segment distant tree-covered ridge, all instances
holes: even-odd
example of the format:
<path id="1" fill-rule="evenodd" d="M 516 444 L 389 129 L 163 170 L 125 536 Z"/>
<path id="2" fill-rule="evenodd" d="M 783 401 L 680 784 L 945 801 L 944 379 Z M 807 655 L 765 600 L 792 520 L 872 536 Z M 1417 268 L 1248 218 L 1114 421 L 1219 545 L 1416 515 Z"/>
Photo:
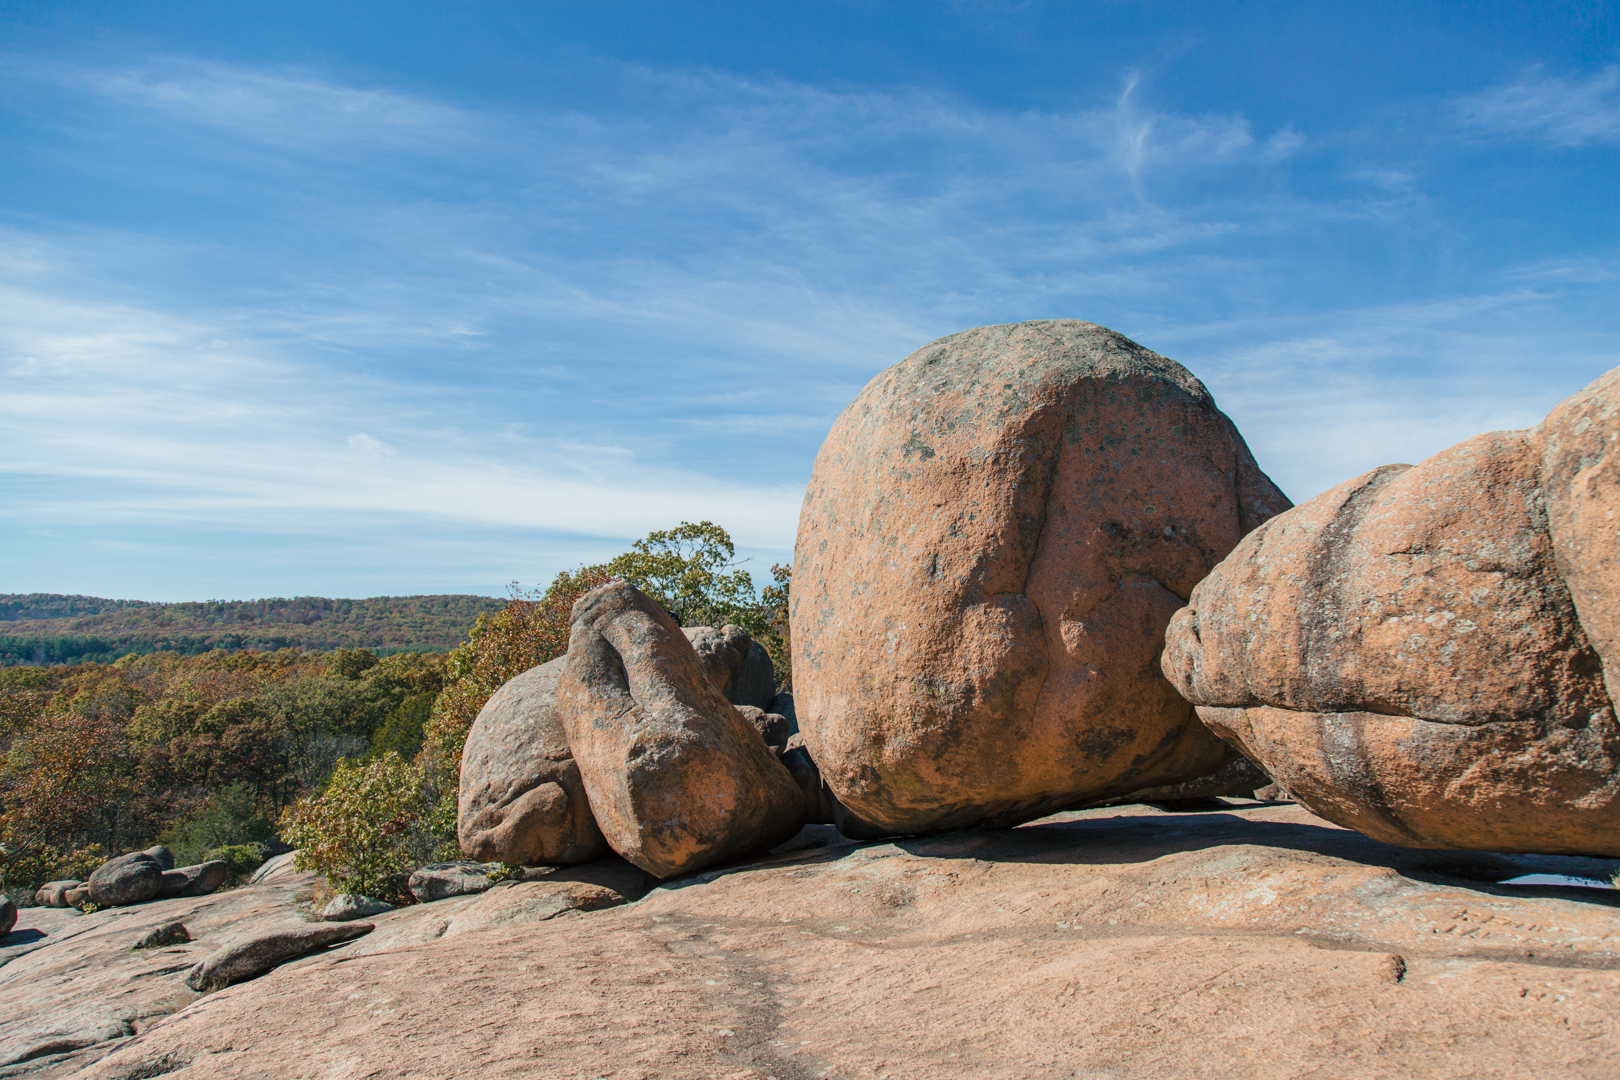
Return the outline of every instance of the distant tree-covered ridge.
<path id="1" fill-rule="evenodd" d="M 439 595 L 353 599 L 310 597 L 164 603 L 37 593 L 0 595 L 0 666 L 35 664 L 105 663 L 131 653 L 146 654 L 160 650 L 195 656 L 215 649 L 271 651 L 284 648 L 319 650 L 366 648 L 379 655 L 407 652 L 445 652 L 457 646 L 478 617 L 505 609 L 505 600 L 475 595 Z"/>

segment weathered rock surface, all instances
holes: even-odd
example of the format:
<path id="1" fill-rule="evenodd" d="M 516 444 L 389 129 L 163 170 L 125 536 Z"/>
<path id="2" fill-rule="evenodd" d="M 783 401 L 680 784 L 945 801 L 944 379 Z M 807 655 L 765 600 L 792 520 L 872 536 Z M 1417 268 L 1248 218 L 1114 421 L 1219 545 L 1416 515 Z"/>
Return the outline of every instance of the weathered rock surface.
<path id="1" fill-rule="evenodd" d="M 587 861 L 604 856 L 608 847 L 595 821 L 556 706 L 557 681 L 566 661 L 565 656 L 531 669 L 508 681 L 490 698 L 471 727 L 463 752 L 458 799 L 458 837 L 464 854 L 482 862 L 501 862 L 517 865 L 560 865 Z"/>
<path id="2" fill-rule="evenodd" d="M 166 923 L 151 930 L 132 946 L 133 950 L 161 948 L 188 943 L 193 939 L 184 923 L 176 921 Z"/>
<path id="3" fill-rule="evenodd" d="M 1413 466 L 1386 466 L 1349 481 L 1256 529 L 1201 583 L 1170 627 L 1162 664 L 1209 727 L 1241 746 L 1289 792 L 1324 817 L 1391 843 L 1415 846 L 1620 855 L 1620 734 L 1606 679 L 1617 592 L 1610 577 L 1615 534 L 1595 522 L 1620 510 L 1620 496 L 1604 469 L 1604 450 L 1620 430 L 1612 405 L 1617 375 L 1613 372 L 1562 405 L 1538 429 L 1480 435 Z M 1579 604 L 1564 575 L 1581 588 Z"/>
<path id="4" fill-rule="evenodd" d="M 855 1077 L 1167 1080 L 1296 1080 L 1300 1077 L 1606 1078 L 1620 1069 L 1620 943 L 1615 892 L 1499 886 L 1490 881 L 1535 869 L 1594 874 L 1593 860 L 1432 852 L 1390 847 L 1325 823 L 1298 807 L 1245 805 L 1217 813 L 1168 815 L 1146 808 L 1073 812 L 1024 828 L 865 845 L 837 842 L 670 882 L 633 905 L 378 946 L 389 925 L 429 928 L 453 905 L 484 904 L 532 883 L 388 913 L 370 935 L 333 953 L 302 958 L 137 1031 L 87 1068 L 84 1056 L 40 1072 L 45 1080 L 72 1064 L 85 1078 L 404 1076 Z"/>
<path id="5" fill-rule="evenodd" d="M 300 874 L 295 865 L 296 849 L 270 858 L 249 876 L 248 884 L 265 884 L 288 878 Z"/>
<path id="6" fill-rule="evenodd" d="M 164 869 L 160 861 L 148 852 L 136 852 L 112 858 L 93 872 L 87 884 L 89 899 L 102 907 L 123 906 L 141 903 L 157 897 L 162 890 Z"/>
<path id="7" fill-rule="evenodd" d="M 372 917 L 394 909 L 394 905 L 376 898 L 357 894 L 339 893 L 332 896 L 320 913 L 321 918 L 330 922 L 343 922 Z"/>
<path id="8" fill-rule="evenodd" d="M 706 626 L 684 627 L 682 631 L 692 643 L 712 683 L 735 705 L 768 710 L 776 694 L 774 667 L 768 653 L 742 628 L 728 624 L 720 628 Z"/>
<path id="9" fill-rule="evenodd" d="M 599 827 L 614 851 L 651 874 L 666 877 L 770 847 L 795 833 L 804 822 L 798 786 L 757 734 L 715 686 L 693 644 L 660 606 L 628 583 L 614 582 L 586 593 L 574 606 L 569 650 L 557 690 L 557 706 Z"/>
<path id="10" fill-rule="evenodd" d="M 37 890 L 35 896 L 35 903 L 41 906 L 60 908 L 69 906 L 66 897 L 67 893 L 84 885 L 82 881 L 66 879 L 46 883 Z"/>
<path id="11" fill-rule="evenodd" d="M 26 1071 L 41 1078 L 65 1075 L 110 1050 L 112 1041 L 148 1030 L 152 1024 L 198 998 L 185 984 L 186 973 L 207 957 L 233 945 L 298 926 L 316 926 L 307 900 L 317 875 L 295 870 L 288 860 L 269 871 L 262 883 L 196 898 L 167 899 L 85 915 L 76 910 L 29 908 L 19 912 L 20 926 L 0 944 L 0 1058 L 14 1065 L 0 1067 L 0 1077 Z M 465 895 L 388 911 L 370 920 L 378 930 L 342 947 L 344 956 L 411 947 L 492 928 L 509 929 L 579 911 L 594 910 L 639 899 L 656 880 L 613 855 L 597 862 L 552 871 L 526 870 L 529 880 L 504 885 L 484 895 Z M 324 959 L 320 952 L 282 965 L 281 973 Z M 167 937 L 169 944 L 134 950 L 133 944 Z M 183 926 L 193 940 L 178 938 L 175 928 Z"/>
<path id="12" fill-rule="evenodd" d="M 228 864 L 219 860 L 211 860 L 200 864 L 166 871 L 162 875 L 159 897 L 206 895 L 218 889 L 225 881 L 229 874 Z"/>
<path id="13" fill-rule="evenodd" d="M 354 939 L 372 931 L 375 926 L 367 923 L 350 923 L 342 926 L 297 926 L 257 936 L 230 946 L 210 956 L 191 969 L 186 977 L 186 987 L 201 993 L 214 991 L 261 974 L 287 961 L 336 944 Z"/>
<path id="14" fill-rule="evenodd" d="M 489 874 L 502 866 L 497 863 L 450 862 L 423 866 L 412 873 L 408 881 L 408 889 L 418 902 L 427 903 L 455 896 L 477 894 L 488 890 L 492 884 Z"/>
<path id="15" fill-rule="evenodd" d="M 1165 625 L 1196 584 L 1249 530 L 1288 506 L 1202 384 L 1180 365 L 1098 325 L 1058 320 L 979 328 L 936 341 L 874 378 L 838 419 L 818 454 L 802 508 L 795 551 L 791 620 L 798 723 L 821 774 L 843 806 L 878 832 L 905 833 L 1025 820 L 1056 809 L 1208 774 L 1233 756 L 1198 721 L 1157 667 Z"/>

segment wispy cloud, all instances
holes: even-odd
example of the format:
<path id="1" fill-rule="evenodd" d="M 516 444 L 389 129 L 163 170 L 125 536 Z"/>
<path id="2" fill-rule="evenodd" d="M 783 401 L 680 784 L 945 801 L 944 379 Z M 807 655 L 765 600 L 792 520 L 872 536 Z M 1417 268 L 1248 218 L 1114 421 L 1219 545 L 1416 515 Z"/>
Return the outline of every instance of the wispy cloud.
<path id="1" fill-rule="evenodd" d="M 1589 75 L 1548 75 L 1539 67 L 1525 72 L 1514 82 L 1456 99 L 1452 106 L 1464 128 L 1479 134 L 1502 137 L 1535 138 L 1562 147 L 1620 143 L 1620 66 L 1611 65 Z"/>
<path id="2" fill-rule="evenodd" d="M 83 111 L 84 171 L 115 192 L 158 192 L 188 208 L 139 227 L 12 217 L 0 244 L 0 472 L 13 486 L 0 514 L 66 528 L 225 530 L 370 544 L 384 521 L 398 572 L 447 552 L 490 570 L 491 589 L 518 575 L 530 580 L 678 520 L 715 519 L 768 558 L 787 555 L 809 462 L 832 419 L 874 373 L 932 338 L 981 323 L 1056 316 L 1103 321 L 1186 363 L 1208 382 L 1296 497 L 1395 457 L 1421 456 L 1484 425 L 1521 423 L 1559 380 L 1591 363 L 1597 347 L 1573 332 L 1556 341 L 1562 356 L 1534 386 L 1510 354 L 1550 340 L 1525 313 L 1593 294 L 1614 269 L 1604 258 L 1501 268 L 1491 280 L 1441 289 L 1439 301 L 1393 300 L 1382 282 L 1334 266 L 1370 234 L 1399 243 L 1422 228 L 1414 173 L 1365 153 L 1309 186 L 1292 181 L 1331 141 L 1287 127 L 1258 132 L 1245 116 L 1165 111 L 1136 77 L 1085 109 L 997 111 L 925 91 L 831 90 L 794 83 L 619 67 L 610 74 L 638 111 L 476 110 L 306 71 L 264 70 L 173 58 L 127 70 L 23 72 Z M 1519 380 L 1492 390 L 1471 373 L 1490 369 Z"/>

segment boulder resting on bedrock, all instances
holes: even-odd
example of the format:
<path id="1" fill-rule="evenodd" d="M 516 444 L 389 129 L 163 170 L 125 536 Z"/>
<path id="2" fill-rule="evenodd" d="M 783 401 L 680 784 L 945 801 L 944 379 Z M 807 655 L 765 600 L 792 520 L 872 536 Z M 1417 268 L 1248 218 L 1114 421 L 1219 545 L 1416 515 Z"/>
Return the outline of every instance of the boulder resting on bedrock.
<path id="1" fill-rule="evenodd" d="M 462 852 L 480 862 L 502 862 L 514 865 L 564 865 L 591 861 L 607 853 L 607 844 L 597 826 L 556 705 L 557 682 L 566 659 L 561 657 L 516 675 L 493 694 L 472 724 L 463 751 L 458 797 L 457 832 Z"/>
<path id="2" fill-rule="evenodd" d="M 1410 846 L 1620 856 L 1620 733 L 1612 702 L 1620 667 L 1620 557 L 1614 522 L 1619 506 L 1620 373 L 1617 368 L 1561 404 L 1536 428 L 1479 435 L 1413 466 L 1391 464 L 1355 478 L 1268 522 L 1245 539 L 1194 591 L 1190 605 L 1171 620 L 1163 668 L 1209 726 L 1261 764 L 1291 795 L 1325 818 L 1381 840 Z"/>
<path id="3" fill-rule="evenodd" d="M 610 846 L 633 864 L 660 878 L 686 873 L 724 859 L 767 849 L 797 833 L 805 818 L 799 786 L 756 731 L 714 684 L 697 649 L 661 606 L 622 580 L 601 586 L 583 595 L 574 606 L 569 649 L 557 689 L 557 706 L 596 819 Z"/>
<path id="4" fill-rule="evenodd" d="M 774 666 L 767 651 L 742 628 L 729 624 L 722 627 L 698 626 L 681 628 L 693 646 L 711 680 L 731 704 L 741 707 L 754 707 L 768 712 L 776 695 Z"/>
<path id="5" fill-rule="evenodd" d="M 1157 666 L 1165 626 L 1199 581 L 1248 531 L 1289 506 L 1201 383 L 1182 366 L 1094 323 L 1056 320 L 977 328 L 933 342 L 874 378 L 838 419 L 818 454 L 802 508 L 795 551 L 791 619 L 798 721 L 810 754 L 841 806 L 840 829 L 868 835 L 1019 822 L 1062 808 L 1208 775 L 1236 756 L 1200 723 Z"/>

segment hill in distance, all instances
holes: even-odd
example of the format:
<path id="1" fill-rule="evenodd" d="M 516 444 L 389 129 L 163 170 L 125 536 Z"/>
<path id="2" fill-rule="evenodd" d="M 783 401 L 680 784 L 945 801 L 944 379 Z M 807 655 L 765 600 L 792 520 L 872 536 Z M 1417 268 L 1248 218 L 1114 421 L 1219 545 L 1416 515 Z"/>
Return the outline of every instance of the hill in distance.
<path id="1" fill-rule="evenodd" d="M 166 603 L 36 593 L 0 595 L 0 665 L 109 662 L 127 654 L 169 650 L 192 656 L 215 649 L 241 650 L 368 648 L 381 655 L 410 651 L 442 652 L 458 646 L 480 614 L 504 609 L 506 601 L 477 595 L 439 595 L 353 599 L 310 597 Z"/>

